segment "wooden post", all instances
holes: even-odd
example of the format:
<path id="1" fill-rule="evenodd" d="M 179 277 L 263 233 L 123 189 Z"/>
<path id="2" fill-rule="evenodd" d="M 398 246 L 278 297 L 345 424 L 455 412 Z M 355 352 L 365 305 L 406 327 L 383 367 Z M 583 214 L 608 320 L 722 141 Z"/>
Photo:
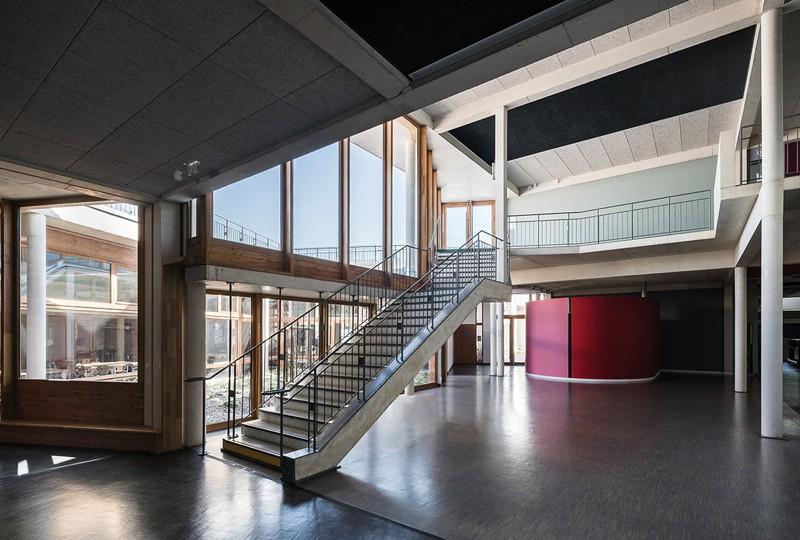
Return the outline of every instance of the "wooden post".
<path id="1" fill-rule="evenodd" d="M 339 243 L 341 274 L 341 278 L 345 281 L 349 280 L 350 271 L 349 250 L 349 184 L 349 137 L 340 141 L 339 200 Z"/>
<path id="2" fill-rule="evenodd" d="M 281 207 L 282 223 L 282 248 L 284 268 L 287 272 L 292 272 L 293 252 L 293 162 L 289 161 L 284 163 L 281 168 L 281 191 L 282 203 Z"/>

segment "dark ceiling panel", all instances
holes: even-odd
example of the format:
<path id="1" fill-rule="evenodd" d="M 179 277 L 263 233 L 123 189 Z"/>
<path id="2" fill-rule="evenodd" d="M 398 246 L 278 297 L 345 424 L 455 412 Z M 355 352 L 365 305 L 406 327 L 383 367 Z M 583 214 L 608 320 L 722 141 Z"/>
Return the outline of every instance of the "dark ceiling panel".
<path id="1" fill-rule="evenodd" d="M 205 139 L 241 120 L 276 100 L 271 94 L 212 62 L 205 61 L 149 104 L 139 115 L 199 139 Z"/>
<path id="2" fill-rule="evenodd" d="M 717 105 L 742 98 L 753 40 L 753 28 L 750 27 L 554 95 L 510 110 L 508 114 L 508 158 L 513 159 Z M 494 161 L 494 119 L 487 118 L 453 130 L 452 134 L 489 164 Z"/>
<path id="3" fill-rule="evenodd" d="M 303 111 L 309 115 L 321 121 L 333 118 L 379 98 L 378 94 L 344 67 L 339 67 L 312 82 L 285 98 L 286 102 Z"/>
<path id="4" fill-rule="evenodd" d="M 129 112 L 135 112 L 190 70 L 202 60 L 200 56 L 121 11 L 107 4 L 102 4 L 95 12 L 54 69 L 48 81 Z"/>
<path id="5" fill-rule="evenodd" d="M 401 2 L 355 2 L 351 0 L 322 0 L 323 4 L 399 70 L 408 75 L 445 57 L 560 3 L 560 0 L 521 1 L 517 0 L 495 0 L 491 2 L 484 0 L 405 0 Z"/>
<path id="6" fill-rule="evenodd" d="M 240 157 L 247 157 L 262 149 L 270 147 L 285 139 L 308 129 L 317 123 L 313 118 L 282 101 L 277 101 L 264 109 L 231 127 L 207 141 L 216 147 L 224 149 Z M 201 157 L 196 158 L 202 162 L 205 158 Z"/>
<path id="7" fill-rule="evenodd" d="M 211 60 L 252 82 L 279 98 L 283 97 L 309 83 L 335 68 L 338 64 L 327 54 L 281 20 L 271 12 L 267 12 L 228 43 L 211 56 Z"/>
<path id="8" fill-rule="evenodd" d="M 66 146 L 22 132 L 11 130 L 0 140 L 0 154 L 12 159 L 55 169 L 66 169 L 82 155 L 84 151 Z"/>
<path id="9" fill-rule="evenodd" d="M 173 177 L 173 171 L 182 168 L 183 163 L 193 160 L 200 160 L 200 175 L 212 174 L 227 165 L 238 160 L 238 156 L 207 143 L 202 143 L 188 150 L 156 169 L 145 174 L 129 184 L 130 188 L 160 195 L 178 186 Z"/>
<path id="10" fill-rule="evenodd" d="M 14 130 L 22 132 L 72 148 L 89 150 L 128 118 L 129 114 L 119 109 L 105 105 L 82 95 L 49 83 L 44 83 L 36 93 L 12 126 Z"/>
<path id="11" fill-rule="evenodd" d="M 208 55 L 266 10 L 257 0 L 226 0 L 222 3 L 218 0 L 105 0 L 120 9 L 151 26 L 165 35 L 203 55 Z"/>
<path id="12" fill-rule="evenodd" d="M 0 137 L 7 130 L 11 123 L 24 106 L 39 84 L 39 79 L 19 71 L 14 70 L 10 67 L 0 63 L 0 97 L 0 131 Z"/>
<path id="13" fill-rule="evenodd" d="M 118 164 L 118 169 L 130 172 L 131 176 L 125 179 L 131 180 L 153 169 L 177 155 L 198 144 L 197 140 L 140 117 L 134 117 L 105 139 L 86 155 L 92 159 L 77 166 L 83 174 L 104 179 L 111 163 L 125 164 L 125 168 Z M 91 164 L 99 165 L 97 170 L 90 169 Z"/>
<path id="14" fill-rule="evenodd" d="M 97 4 L 98 0 L 71 0 L 67 2 L 48 0 L 3 0 L 0 4 L 0 61 L 13 68 L 42 77 L 48 72 Z"/>

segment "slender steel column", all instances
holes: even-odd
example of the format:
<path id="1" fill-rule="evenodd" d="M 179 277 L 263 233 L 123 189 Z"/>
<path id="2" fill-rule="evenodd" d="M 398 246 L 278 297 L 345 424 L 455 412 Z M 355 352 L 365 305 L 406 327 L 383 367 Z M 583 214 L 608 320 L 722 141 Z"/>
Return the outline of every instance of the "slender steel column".
<path id="1" fill-rule="evenodd" d="M 772 9 L 761 15 L 761 103 L 762 125 L 762 164 L 763 178 L 759 201 L 762 213 L 761 246 L 761 320 L 762 330 L 761 353 L 761 436 L 771 438 L 783 437 L 782 382 L 782 349 L 783 205 L 784 150 L 783 139 L 783 72 L 782 49 L 782 10 Z"/>

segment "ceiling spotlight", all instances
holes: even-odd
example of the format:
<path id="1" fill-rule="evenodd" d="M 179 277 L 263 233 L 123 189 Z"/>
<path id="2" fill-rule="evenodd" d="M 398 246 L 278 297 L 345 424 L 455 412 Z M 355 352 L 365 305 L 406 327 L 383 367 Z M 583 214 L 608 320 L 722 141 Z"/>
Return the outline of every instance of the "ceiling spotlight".
<path id="1" fill-rule="evenodd" d="M 175 182 L 183 182 L 186 177 L 194 178 L 199 176 L 200 166 L 200 162 L 197 160 L 193 160 L 182 163 L 183 169 L 175 169 L 173 172 L 173 178 Z"/>

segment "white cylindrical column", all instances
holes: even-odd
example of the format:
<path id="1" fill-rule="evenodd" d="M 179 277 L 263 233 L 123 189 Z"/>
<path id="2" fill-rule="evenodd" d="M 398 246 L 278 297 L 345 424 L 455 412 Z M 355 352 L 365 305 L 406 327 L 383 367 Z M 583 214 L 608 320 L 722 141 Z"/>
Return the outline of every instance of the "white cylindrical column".
<path id="1" fill-rule="evenodd" d="M 481 304 L 482 316 L 482 323 L 481 327 L 482 335 L 482 363 L 490 365 L 490 375 L 492 370 L 492 345 L 493 341 L 492 330 L 492 317 L 491 302 L 484 302 Z"/>
<path id="2" fill-rule="evenodd" d="M 762 184 L 759 200 L 762 214 L 761 245 L 761 322 L 762 326 L 761 357 L 762 368 L 761 381 L 761 433 L 762 437 L 779 438 L 783 436 L 782 383 L 782 335 L 783 223 L 783 188 L 784 166 L 783 119 L 782 11 L 773 8 L 761 15 L 761 103 L 762 125 Z"/>
<path id="3" fill-rule="evenodd" d="M 46 247 L 47 243 L 46 218 L 43 214 L 36 212 L 23 212 L 21 220 L 22 234 L 26 236 L 27 246 L 26 287 L 27 291 L 26 330 L 26 379 L 46 379 L 46 349 L 47 345 L 46 322 Z"/>
<path id="4" fill-rule="evenodd" d="M 496 361 L 497 353 L 496 340 L 497 342 L 496 327 L 496 308 L 495 303 L 487 303 L 489 313 L 489 317 L 485 320 L 489 322 L 485 329 L 488 333 L 488 359 L 490 372 L 490 376 L 497 376 L 497 365 Z"/>
<path id="5" fill-rule="evenodd" d="M 496 333 L 496 351 L 495 355 L 496 367 L 496 374 L 499 378 L 504 376 L 504 362 L 505 358 L 504 351 L 504 305 L 502 302 L 498 302 L 495 307 L 496 319 L 495 317 Z"/>
<path id="6" fill-rule="evenodd" d="M 507 208 L 506 182 L 507 170 L 507 110 L 504 106 L 495 113 L 495 146 L 494 179 L 495 227 L 494 234 L 502 240 L 506 240 L 506 230 L 508 213 Z M 497 257 L 497 281 L 507 282 L 507 270 L 506 266 L 507 246 L 505 241 L 499 243 Z"/>
<path id="7" fill-rule="evenodd" d="M 747 278 L 747 269 L 744 267 L 736 267 L 734 270 L 734 390 L 737 392 L 747 392 Z"/>
<path id="8" fill-rule="evenodd" d="M 206 373 L 206 345 L 205 312 L 206 308 L 205 295 L 205 285 L 201 282 L 187 282 L 186 287 L 186 330 L 185 335 L 186 353 L 184 359 L 184 378 L 204 377 Z M 189 382 L 184 384 L 184 446 L 198 446 L 202 444 L 205 433 L 205 417 L 203 419 L 204 399 L 202 382 Z"/>

